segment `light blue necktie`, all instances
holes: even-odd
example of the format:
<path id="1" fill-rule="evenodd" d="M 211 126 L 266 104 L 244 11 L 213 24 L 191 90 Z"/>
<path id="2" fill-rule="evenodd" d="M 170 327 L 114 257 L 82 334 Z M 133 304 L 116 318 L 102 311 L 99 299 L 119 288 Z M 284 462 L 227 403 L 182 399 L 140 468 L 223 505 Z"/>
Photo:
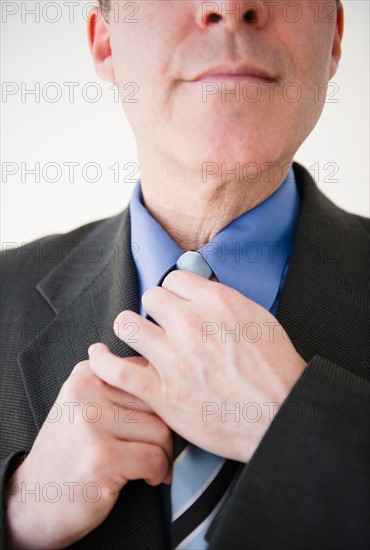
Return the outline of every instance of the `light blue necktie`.
<path id="1" fill-rule="evenodd" d="M 204 540 L 204 535 L 222 503 L 222 496 L 229 485 L 240 463 L 223 458 L 207 452 L 187 442 L 177 434 L 174 434 L 174 454 L 173 475 L 171 489 L 172 521 L 172 543 L 174 549 L 199 550 L 204 550 L 208 548 L 208 543 Z M 176 264 L 176 269 L 185 269 L 210 279 L 214 273 L 198 251 L 188 251 L 181 255 Z"/>
<path id="2" fill-rule="evenodd" d="M 210 279 L 213 273 L 211 269 L 200 253 L 196 251 L 187 251 L 179 257 L 176 263 L 176 268 L 180 270 L 187 270 L 200 275 L 205 278 Z"/>

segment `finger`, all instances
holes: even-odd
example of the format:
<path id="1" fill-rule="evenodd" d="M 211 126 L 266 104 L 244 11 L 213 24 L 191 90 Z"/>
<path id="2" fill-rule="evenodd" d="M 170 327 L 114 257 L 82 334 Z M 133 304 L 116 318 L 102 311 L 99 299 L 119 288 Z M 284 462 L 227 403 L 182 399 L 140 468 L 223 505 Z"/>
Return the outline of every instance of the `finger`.
<path id="1" fill-rule="evenodd" d="M 142 301 L 143 307 L 146 313 L 160 325 L 165 330 L 172 325 L 175 318 L 182 314 L 182 312 L 187 305 L 188 301 L 181 298 L 167 289 L 157 286 L 149 289 L 143 294 Z"/>
<path id="2" fill-rule="evenodd" d="M 154 365 L 160 364 L 166 345 L 166 335 L 163 328 L 135 313 L 129 310 L 127 310 L 120 313 L 116 318 L 114 324 L 114 330 L 117 336 L 122 339 L 122 333 L 127 325 L 133 323 L 137 326 L 137 330 L 134 341 L 127 342 L 133 349 L 147 359 L 151 363 Z"/>
<path id="3" fill-rule="evenodd" d="M 113 405 L 124 407 L 126 404 L 135 402 L 139 409 L 146 412 L 153 413 L 153 409 L 146 403 L 137 397 L 121 389 L 115 387 L 100 379 L 103 385 L 103 392 L 101 397 L 103 397 Z M 88 374 L 95 377 L 96 376 L 90 367 L 90 360 L 83 360 L 76 364 L 72 371 L 70 376 L 79 376 Z"/>
<path id="4" fill-rule="evenodd" d="M 211 281 L 195 273 L 185 270 L 176 270 L 169 273 L 164 280 L 161 286 L 178 296 L 186 300 L 204 301 L 205 297 L 209 292 L 213 285 L 221 283 Z"/>
<path id="5" fill-rule="evenodd" d="M 119 407 L 124 410 L 131 406 L 131 408 L 137 408 L 137 410 L 143 411 L 149 413 L 154 413 L 153 409 L 146 403 L 142 400 L 135 396 L 123 390 L 117 388 L 111 385 L 104 382 L 106 387 L 106 391 L 104 394 L 105 398 L 109 401 L 112 407 Z"/>
<path id="6" fill-rule="evenodd" d="M 170 467 L 166 454 L 160 447 L 146 443 L 119 441 L 116 447 L 113 448 L 112 455 L 112 460 L 117 460 L 116 463 L 121 465 L 120 470 L 120 474 L 122 478 L 122 484 L 129 480 L 143 479 L 152 485 L 159 485 L 168 475 Z"/>
<path id="7" fill-rule="evenodd" d="M 134 407 L 130 410 L 114 410 L 104 428 L 114 435 L 117 439 L 129 441 L 143 442 L 159 446 L 164 450 L 169 461 L 172 461 L 173 447 L 173 439 L 171 429 L 156 415 L 143 412 Z"/>
<path id="8" fill-rule="evenodd" d="M 77 363 L 72 370 L 70 374 L 70 376 L 77 376 L 81 374 L 86 374 L 89 368 L 89 360 L 87 359 L 88 360 L 83 360 Z"/>
<path id="9" fill-rule="evenodd" d="M 172 482 L 172 468 L 169 468 L 168 474 L 167 475 L 163 481 L 164 484 L 170 485 Z"/>
<path id="10" fill-rule="evenodd" d="M 136 406 L 139 410 L 151 413 L 153 413 L 153 409 L 146 403 L 137 397 L 131 394 L 108 383 L 101 379 L 94 373 L 90 367 L 90 361 L 88 360 L 83 362 L 88 364 L 84 367 L 82 373 L 87 371 L 94 377 L 99 378 L 102 384 L 102 397 L 110 403 L 112 407 L 120 407 L 124 409 L 129 404 Z"/>
<path id="11" fill-rule="evenodd" d="M 97 343 L 90 346 L 88 351 L 91 370 L 102 380 L 113 386 L 123 390 L 135 396 L 152 406 L 152 401 L 158 389 L 159 382 L 157 372 L 149 362 L 143 357 L 135 357 L 121 358 L 111 353 L 107 346 L 101 343 Z"/>

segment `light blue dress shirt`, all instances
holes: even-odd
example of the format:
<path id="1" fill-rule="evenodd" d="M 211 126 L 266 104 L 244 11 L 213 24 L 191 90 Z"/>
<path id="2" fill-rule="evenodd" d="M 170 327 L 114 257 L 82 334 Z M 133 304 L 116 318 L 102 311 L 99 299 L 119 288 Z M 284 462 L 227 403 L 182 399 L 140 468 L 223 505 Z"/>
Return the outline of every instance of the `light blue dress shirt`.
<path id="1" fill-rule="evenodd" d="M 300 201 L 292 167 L 285 180 L 277 190 L 259 205 L 238 217 L 223 229 L 210 241 L 202 245 L 198 250 L 210 266 L 219 281 L 235 289 L 277 315 L 279 297 L 287 271 L 288 263 L 300 208 Z M 147 289 L 158 284 L 164 275 L 173 267 L 180 255 L 184 252 L 153 217 L 149 214 L 144 204 L 139 180 L 134 188 L 130 203 L 131 227 L 131 245 L 138 277 L 139 293 L 140 298 Z M 145 314 L 140 301 L 140 314 Z"/>

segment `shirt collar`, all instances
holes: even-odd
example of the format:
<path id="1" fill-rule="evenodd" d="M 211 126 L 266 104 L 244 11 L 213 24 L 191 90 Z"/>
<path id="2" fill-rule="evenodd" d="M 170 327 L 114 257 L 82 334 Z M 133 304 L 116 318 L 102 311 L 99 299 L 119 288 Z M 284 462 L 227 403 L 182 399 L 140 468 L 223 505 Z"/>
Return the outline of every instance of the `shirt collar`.
<path id="1" fill-rule="evenodd" d="M 235 289 L 264 307 L 270 309 L 277 295 L 285 266 L 290 253 L 300 208 L 300 201 L 292 167 L 287 176 L 279 188 L 262 203 L 235 219 L 223 229 L 210 241 L 197 249 L 209 264 L 219 281 Z M 168 271 L 172 268 L 183 251 L 145 208 L 139 179 L 132 193 L 130 204 L 131 226 L 131 242 L 138 278 L 140 298 L 148 288 L 156 285 Z"/>

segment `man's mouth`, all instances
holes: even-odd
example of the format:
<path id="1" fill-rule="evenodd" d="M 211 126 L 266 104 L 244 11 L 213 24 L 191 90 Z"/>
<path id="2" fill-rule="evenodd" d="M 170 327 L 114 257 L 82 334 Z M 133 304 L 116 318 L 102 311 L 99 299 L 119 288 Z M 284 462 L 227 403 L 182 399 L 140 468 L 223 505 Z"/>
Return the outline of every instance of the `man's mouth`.
<path id="1" fill-rule="evenodd" d="M 207 69 L 197 74 L 188 80 L 192 82 L 213 81 L 237 81 L 263 83 L 270 83 L 277 82 L 276 78 L 269 71 L 252 65 L 248 65 L 244 63 L 223 63 Z"/>

